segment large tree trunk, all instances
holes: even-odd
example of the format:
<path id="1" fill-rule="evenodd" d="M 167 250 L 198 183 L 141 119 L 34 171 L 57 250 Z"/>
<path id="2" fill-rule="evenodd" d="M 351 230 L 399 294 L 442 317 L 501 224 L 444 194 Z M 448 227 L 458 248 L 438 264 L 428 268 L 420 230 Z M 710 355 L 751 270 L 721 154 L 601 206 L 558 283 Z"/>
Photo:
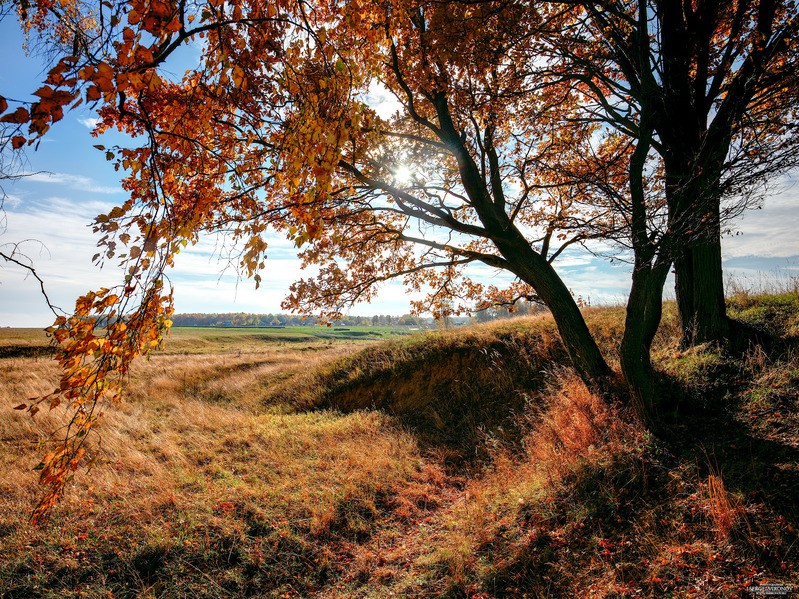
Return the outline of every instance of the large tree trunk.
<path id="1" fill-rule="evenodd" d="M 708 342 L 725 343 L 730 337 L 730 323 L 726 313 L 721 255 L 720 238 L 716 235 L 713 239 L 705 238 L 693 242 L 681 249 L 675 263 L 675 285 L 680 321 L 683 335 L 682 346 L 691 346 Z"/>
<path id="2" fill-rule="evenodd" d="M 722 265 L 719 183 L 722 151 L 706 157 L 699 167 L 690 160 L 666 161 L 667 181 L 667 197 L 669 204 L 669 225 L 675 237 L 674 258 L 676 295 L 682 334 L 681 346 L 687 347 L 709 342 L 726 344 L 730 337 L 730 324 L 726 311 Z"/>

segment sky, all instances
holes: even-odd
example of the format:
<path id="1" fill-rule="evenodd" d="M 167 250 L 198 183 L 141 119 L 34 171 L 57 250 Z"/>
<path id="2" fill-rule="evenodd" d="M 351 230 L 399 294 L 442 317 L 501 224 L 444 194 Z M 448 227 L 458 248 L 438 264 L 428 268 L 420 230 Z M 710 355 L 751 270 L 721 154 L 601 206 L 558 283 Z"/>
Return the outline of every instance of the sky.
<path id="1" fill-rule="evenodd" d="M 5 222 L 0 225 L 0 244 L 7 253 L 12 244 L 19 243 L 20 250 L 29 257 L 44 282 L 52 303 L 70 312 L 76 297 L 91 289 L 119 284 L 122 272 L 112 263 L 100 270 L 91 263 L 98 237 L 90 228 L 93 217 L 126 200 L 117 173 L 94 144 L 114 145 L 113 137 L 91 138 L 94 114 L 83 108 L 66 114 L 43 138 L 36 151 L 29 151 L 22 171 L 30 175 L 15 182 L 3 182 Z M 291 243 L 280 237 L 272 237 L 262 284 L 256 291 L 253 281 L 240 279 L 217 258 L 219 239 L 207 238 L 177 257 L 175 269 L 168 274 L 175 287 L 176 312 L 278 312 L 291 283 L 309 273 L 301 271 Z M 799 276 L 799 174 L 794 174 L 775 184 L 762 209 L 749 211 L 737 221 L 734 233 L 723 238 L 724 273 L 745 287 L 761 288 Z M 577 250 L 566 253 L 555 263 L 569 288 L 595 305 L 624 303 L 629 287 L 630 267 Z M 53 321 L 37 281 L 24 270 L 0 260 L 0 327 L 46 327 Z M 30 93 L 42 85 L 42 62 L 21 52 L 22 40 L 13 19 L 0 21 L 0 96 L 22 100 L 31 99 Z M 352 309 L 352 315 L 407 314 L 411 297 L 399 282 L 384 285 L 376 301 Z M 500 285 L 510 279 L 485 268 L 478 274 L 481 282 Z M 391 98 L 375 89 L 371 101 L 389 113 L 392 109 Z M 665 294 L 674 296 L 669 282 Z"/>

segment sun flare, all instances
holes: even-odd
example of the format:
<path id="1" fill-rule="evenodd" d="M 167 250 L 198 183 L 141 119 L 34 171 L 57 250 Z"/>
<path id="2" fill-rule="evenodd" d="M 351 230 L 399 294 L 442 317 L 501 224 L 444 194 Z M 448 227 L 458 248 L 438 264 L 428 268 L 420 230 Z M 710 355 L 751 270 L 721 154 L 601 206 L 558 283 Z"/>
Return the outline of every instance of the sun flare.
<path id="1" fill-rule="evenodd" d="M 406 185 L 412 182 L 414 177 L 414 172 L 409 166 L 405 165 L 400 165 L 394 172 L 394 181 L 398 184 L 402 185 Z"/>

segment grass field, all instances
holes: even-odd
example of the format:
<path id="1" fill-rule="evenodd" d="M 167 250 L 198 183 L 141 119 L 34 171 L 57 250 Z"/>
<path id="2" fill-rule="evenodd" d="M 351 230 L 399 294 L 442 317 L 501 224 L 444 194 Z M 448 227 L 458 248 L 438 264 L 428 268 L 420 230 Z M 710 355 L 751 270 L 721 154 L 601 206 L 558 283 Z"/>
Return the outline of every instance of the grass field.
<path id="1" fill-rule="evenodd" d="M 348 341 L 367 341 L 382 340 L 406 336 L 415 332 L 406 327 L 353 326 L 346 327 L 304 326 L 288 326 L 280 328 L 259 328 L 177 327 L 170 330 L 170 337 L 163 351 L 168 352 L 177 352 L 202 353 L 207 352 L 257 350 L 265 345 L 284 344 L 306 344 Z"/>
<path id="2" fill-rule="evenodd" d="M 58 375 L 40 332 L 0 329 L 0 367 L 0 405 L 7 407 L 0 429 L 0 597 L 273 597 L 277 598 L 492 597 L 750 597 L 747 587 L 767 581 L 789 583 L 799 581 L 799 360 L 796 349 L 799 295 L 732 298 L 731 308 L 737 317 L 785 336 L 777 346 L 731 357 L 709 347 L 679 351 L 671 305 L 655 344 L 662 389 L 674 402 L 658 430 L 646 430 L 625 409 L 589 392 L 568 369 L 553 324 L 546 316 L 441 332 L 399 336 L 393 330 L 267 329 L 174 329 L 167 346 L 134 368 L 123 404 L 107 407 L 96 448 L 100 458 L 91 473 L 81 472 L 48 522 L 34 529 L 26 521 L 38 492 L 33 467 L 60 424 L 59 413 L 40 413 L 35 419 L 10 409 L 22 400 L 51 390 Z M 623 310 L 593 309 L 589 323 L 613 364 Z"/>
<path id="3" fill-rule="evenodd" d="M 263 328 L 193 327 L 173 327 L 163 348 L 159 351 L 164 354 L 193 353 L 257 352 L 264 348 L 287 344 L 314 345 L 345 341 L 375 341 L 407 336 L 420 332 L 408 327 L 370 326 L 335 327 L 315 326 L 290 326 Z M 0 328 L 0 357 L 13 357 L 45 355 L 51 351 L 48 338 L 42 329 L 28 328 Z"/>

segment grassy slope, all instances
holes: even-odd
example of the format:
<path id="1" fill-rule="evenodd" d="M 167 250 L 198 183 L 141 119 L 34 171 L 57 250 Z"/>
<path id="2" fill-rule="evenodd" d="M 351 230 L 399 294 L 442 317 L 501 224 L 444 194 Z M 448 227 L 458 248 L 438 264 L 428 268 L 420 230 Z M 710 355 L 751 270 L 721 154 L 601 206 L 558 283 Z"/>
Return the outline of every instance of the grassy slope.
<path id="1" fill-rule="evenodd" d="M 731 309 L 739 318 L 788 337 L 786 343 L 733 360 L 707 347 L 680 353 L 670 305 L 654 349 L 665 392 L 677 409 L 653 436 L 620 408 L 590 394 L 562 365 L 564 356 L 548 319 L 516 321 L 363 346 L 317 339 L 293 342 L 211 337 L 220 331 L 196 331 L 138 368 L 131 381 L 128 401 L 107 414 L 100 465 L 82 477 L 47 526 L 33 530 L 24 521 L 36 491 L 29 469 L 41 451 L 34 442 L 58 422 L 48 414 L 33 423 L 18 412 L 0 422 L 0 511 L 0 596 L 307 597 L 746 597 L 745 587 L 764 581 L 797 581 L 799 573 L 799 408 L 799 360 L 793 348 L 799 332 L 799 295 L 731 298 Z M 55 373 L 49 361 L 24 355 L 0 360 L 3 406 L 48 389 Z M 613 362 L 623 313 L 609 309 L 591 311 L 590 322 L 606 353 Z"/>

